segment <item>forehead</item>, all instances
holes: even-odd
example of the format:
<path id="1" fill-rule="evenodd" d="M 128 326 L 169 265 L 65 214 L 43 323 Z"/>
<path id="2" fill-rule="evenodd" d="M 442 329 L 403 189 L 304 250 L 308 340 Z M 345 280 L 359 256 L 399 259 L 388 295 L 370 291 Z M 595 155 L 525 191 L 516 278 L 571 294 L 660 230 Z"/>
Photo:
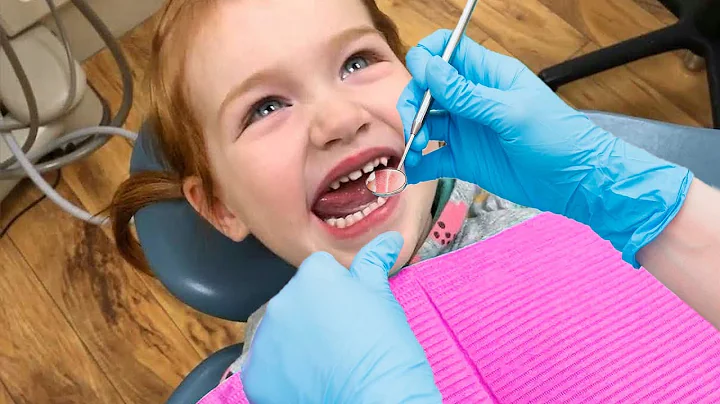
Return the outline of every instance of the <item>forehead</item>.
<path id="1" fill-rule="evenodd" d="M 342 31 L 362 26 L 372 26 L 371 17 L 361 0 L 221 0 L 210 18 L 204 22 L 190 47 L 187 62 L 187 74 L 192 98 L 202 98 L 196 104 L 203 114 L 218 108 L 227 89 L 255 72 L 277 64 L 311 58 L 318 53 L 329 38 Z"/>

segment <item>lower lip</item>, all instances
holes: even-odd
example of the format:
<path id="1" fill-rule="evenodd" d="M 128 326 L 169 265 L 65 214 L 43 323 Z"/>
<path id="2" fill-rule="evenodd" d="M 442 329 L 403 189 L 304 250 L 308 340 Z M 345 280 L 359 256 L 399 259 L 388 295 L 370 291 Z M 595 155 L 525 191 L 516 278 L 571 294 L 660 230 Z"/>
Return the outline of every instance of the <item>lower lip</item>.
<path id="1" fill-rule="evenodd" d="M 385 204 L 372 212 L 361 220 L 348 227 L 340 228 L 330 225 L 316 216 L 315 217 L 321 224 L 334 238 L 346 240 L 358 237 L 376 228 L 389 219 L 399 204 L 402 194 L 397 196 L 388 198 Z"/>

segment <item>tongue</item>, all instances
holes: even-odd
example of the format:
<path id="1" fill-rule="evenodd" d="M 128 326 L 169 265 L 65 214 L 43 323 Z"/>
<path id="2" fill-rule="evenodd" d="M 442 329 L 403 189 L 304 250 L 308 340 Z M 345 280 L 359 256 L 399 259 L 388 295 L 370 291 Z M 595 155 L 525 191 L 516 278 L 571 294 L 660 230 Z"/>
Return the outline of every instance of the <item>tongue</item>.
<path id="1" fill-rule="evenodd" d="M 340 218 L 359 211 L 361 207 L 374 201 L 378 198 L 370 192 L 365 185 L 365 181 L 368 175 L 366 174 L 359 179 L 342 184 L 340 188 L 336 190 L 332 190 L 324 195 L 317 201 L 313 207 L 313 212 L 319 217 L 323 219 L 334 217 L 335 218 Z"/>

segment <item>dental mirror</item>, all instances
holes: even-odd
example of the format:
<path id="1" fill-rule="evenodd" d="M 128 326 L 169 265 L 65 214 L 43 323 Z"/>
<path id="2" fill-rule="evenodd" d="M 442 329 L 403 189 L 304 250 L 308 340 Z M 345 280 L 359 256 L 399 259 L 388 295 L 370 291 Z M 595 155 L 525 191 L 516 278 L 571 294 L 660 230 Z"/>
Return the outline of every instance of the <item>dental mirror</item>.
<path id="1" fill-rule="evenodd" d="M 371 173 L 366 180 L 366 186 L 375 196 L 387 198 L 396 195 L 406 189 L 407 181 L 405 174 L 398 169 L 388 168 Z"/>
<path id="2" fill-rule="evenodd" d="M 432 98 L 430 91 L 426 90 L 422 102 L 414 119 L 411 126 L 410 135 L 403 154 L 398 165 L 397 169 L 388 168 L 374 172 L 367 178 L 366 183 L 367 188 L 375 195 L 379 197 L 388 197 L 397 195 L 403 191 L 407 185 L 407 178 L 405 174 L 402 170 L 405 159 L 408 153 L 416 134 L 419 132 L 424 123 L 430 109 Z M 442 55 L 442 59 L 446 62 L 449 62 L 468 24 L 478 0 L 468 0 L 456 26 L 454 29 Z"/>

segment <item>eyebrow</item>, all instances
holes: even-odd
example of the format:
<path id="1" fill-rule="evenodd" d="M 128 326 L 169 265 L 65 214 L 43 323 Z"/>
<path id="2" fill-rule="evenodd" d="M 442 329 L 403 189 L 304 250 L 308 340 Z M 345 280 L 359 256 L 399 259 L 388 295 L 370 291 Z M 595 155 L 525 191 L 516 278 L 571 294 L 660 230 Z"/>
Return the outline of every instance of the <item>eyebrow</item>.
<path id="1" fill-rule="evenodd" d="M 218 121 L 223 115 L 224 111 L 233 100 L 243 93 L 274 76 L 278 73 L 276 69 L 267 69 L 253 74 L 238 85 L 232 88 L 226 95 L 219 108 L 217 116 Z M 370 26 L 357 26 L 343 31 L 333 36 L 326 42 L 326 47 L 334 51 L 340 48 L 346 43 L 356 38 L 372 34 L 379 35 L 384 38 L 383 34 L 375 28 Z"/>

